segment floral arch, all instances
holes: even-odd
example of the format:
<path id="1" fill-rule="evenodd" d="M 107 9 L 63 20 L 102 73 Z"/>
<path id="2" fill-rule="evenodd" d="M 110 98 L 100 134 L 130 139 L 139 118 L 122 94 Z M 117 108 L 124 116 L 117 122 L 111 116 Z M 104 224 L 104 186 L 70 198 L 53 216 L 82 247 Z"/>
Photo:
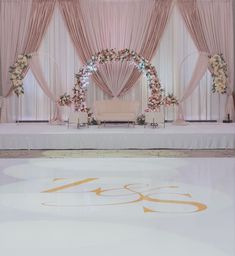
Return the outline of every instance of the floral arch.
<path id="1" fill-rule="evenodd" d="M 99 65 L 114 61 L 128 61 L 136 67 L 140 72 L 144 72 L 148 82 L 148 85 L 151 90 L 151 94 L 148 100 L 148 107 L 146 111 L 158 111 L 161 105 L 168 105 L 177 104 L 178 102 L 174 96 L 170 94 L 168 96 L 164 97 L 163 93 L 164 91 L 161 86 L 155 67 L 147 60 L 141 56 L 134 51 L 127 49 L 117 51 L 114 49 L 105 49 L 93 55 L 90 60 L 88 60 L 86 65 L 80 68 L 79 72 L 75 75 L 77 80 L 75 85 L 73 89 L 73 98 L 69 95 L 65 94 L 61 96 L 58 102 L 62 106 L 74 104 L 75 111 L 87 111 L 87 108 L 85 100 L 86 96 L 86 89 L 89 82 L 89 77 L 97 70 Z"/>
<path id="2" fill-rule="evenodd" d="M 155 67 L 147 60 L 132 50 L 126 49 L 121 50 L 117 51 L 114 49 L 105 49 L 93 55 L 90 60 L 87 61 L 86 65 L 80 68 L 79 72 L 75 75 L 77 80 L 75 85 L 73 88 L 73 95 L 72 97 L 66 93 L 59 98 L 58 103 L 61 106 L 69 106 L 73 103 L 75 111 L 80 111 L 84 112 L 88 111 L 86 104 L 86 89 L 89 82 L 89 78 L 97 69 L 100 64 L 104 64 L 108 62 L 117 61 L 128 61 L 136 67 L 140 72 L 144 72 L 148 82 L 149 87 L 151 90 L 151 94 L 148 100 L 148 107 L 145 111 L 158 111 L 161 105 L 170 106 L 168 105 L 178 104 L 177 99 L 172 95 L 174 94 L 169 94 L 166 96 L 163 95 L 164 90 L 162 88 Z M 10 72 L 12 84 L 14 90 L 17 96 L 24 94 L 23 81 L 24 75 L 23 75 L 29 64 L 28 60 L 32 57 L 31 54 L 27 54 L 23 55 L 19 55 L 15 64 L 10 67 Z"/>

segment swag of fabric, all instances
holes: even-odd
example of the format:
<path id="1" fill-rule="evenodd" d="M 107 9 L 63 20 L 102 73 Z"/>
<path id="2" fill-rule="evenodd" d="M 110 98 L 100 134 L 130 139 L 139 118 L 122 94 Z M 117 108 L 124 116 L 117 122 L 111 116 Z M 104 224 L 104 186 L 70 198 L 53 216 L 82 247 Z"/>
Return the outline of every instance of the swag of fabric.
<path id="1" fill-rule="evenodd" d="M 172 0 L 168 0 L 122 1 L 105 1 L 83 0 L 75 1 L 59 0 L 59 4 L 61 12 L 79 57 L 84 65 L 93 54 L 105 49 L 109 49 L 114 48 L 118 50 L 127 48 L 133 50 L 145 58 L 151 60 L 155 54 L 169 17 L 172 4 Z M 92 78 L 99 87 L 110 96 L 116 97 L 125 94 L 137 81 L 141 74 L 132 66 L 125 62 L 117 62 L 102 65 Z"/>
<path id="2" fill-rule="evenodd" d="M 210 69 L 207 56 L 222 53 L 228 65 L 228 72 L 229 80 L 227 92 L 227 100 L 225 110 L 225 115 L 229 114 L 231 118 L 234 117 L 234 108 L 233 93 L 234 79 L 233 66 L 234 68 L 233 26 L 232 1 L 214 1 L 178 0 L 177 3 L 181 14 L 185 22 L 187 28 L 197 48 L 199 55 L 194 71 L 188 85 L 187 86 L 180 101 L 177 121 L 176 124 L 184 124 L 184 116 L 182 104 L 193 92 L 199 84 L 200 81 L 207 70 Z"/>
<path id="3" fill-rule="evenodd" d="M 35 54 L 38 50 L 46 30 L 50 22 L 55 6 L 56 0 L 29 0 L 25 1 L 21 0 L 22 1 L 1 1 L 0 16 L 0 32 L 1 36 L 0 53 L 1 63 L 5 63 L 1 67 L 1 80 L 3 97 L 3 101 L 1 115 L 1 122 L 5 122 L 9 121 L 8 118 L 7 99 L 11 94 L 13 89 L 9 77 L 9 67 L 16 61 L 18 54 L 29 54 L 34 53 L 29 63 L 29 65 L 39 85 L 44 92 L 55 104 L 55 111 L 52 121 L 61 121 L 59 109 L 56 103 L 57 99 L 50 90 L 47 82 L 44 77 L 38 56 Z M 28 70 L 25 71 L 25 76 Z"/>

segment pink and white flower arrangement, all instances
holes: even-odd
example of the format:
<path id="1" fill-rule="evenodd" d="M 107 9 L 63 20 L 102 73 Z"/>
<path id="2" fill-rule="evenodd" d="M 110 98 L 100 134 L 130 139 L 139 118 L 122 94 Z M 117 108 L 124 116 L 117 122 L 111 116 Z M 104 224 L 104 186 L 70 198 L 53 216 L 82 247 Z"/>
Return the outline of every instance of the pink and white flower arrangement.
<path id="1" fill-rule="evenodd" d="M 75 111 L 86 112 L 88 112 L 88 109 L 86 103 L 86 88 L 78 79 L 77 82 L 74 87 L 73 90 L 73 97 L 72 99 L 74 106 Z"/>
<path id="2" fill-rule="evenodd" d="M 223 94 L 227 92 L 228 73 L 227 69 L 227 65 L 224 59 L 222 54 L 216 54 L 212 56 L 209 56 L 209 62 L 211 69 L 212 79 L 213 77 L 212 91 L 213 93 L 217 92 Z"/>
<path id="3" fill-rule="evenodd" d="M 66 93 L 65 93 L 61 96 L 60 97 L 58 101 L 58 105 L 61 106 L 70 106 L 72 104 L 72 100 L 70 95 Z"/>
<path id="4" fill-rule="evenodd" d="M 165 98 L 164 96 L 163 102 L 164 106 L 168 107 L 173 105 L 177 105 L 179 104 L 178 100 L 174 95 L 169 93 Z"/>
<path id="5" fill-rule="evenodd" d="M 14 65 L 10 66 L 10 71 L 9 69 L 11 84 L 12 82 L 13 89 L 17 96 L 24 94 L 23 81 L 24 76 L 23 75 L 24 72 L 28 66 L 28 59 L 32 58 L 31 57 L 31 55 L 27 54 L 25 55 L 18 55 L 17 59 Z"/>

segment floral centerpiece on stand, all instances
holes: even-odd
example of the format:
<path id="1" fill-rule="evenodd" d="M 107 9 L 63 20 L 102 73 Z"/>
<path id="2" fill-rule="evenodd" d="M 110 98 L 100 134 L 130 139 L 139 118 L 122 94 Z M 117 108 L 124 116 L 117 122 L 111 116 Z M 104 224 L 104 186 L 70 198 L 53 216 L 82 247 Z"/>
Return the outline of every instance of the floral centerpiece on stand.
<path id="1" fill-rule="evenodd" d="M 163 101 L 163 105 L 167 107 L 174 105 L 178 105 L 179 103 L 178 99 L 172 94 L 169 93 L 166 97 L 164 97 Z"/>
<path id="2" fill-rule="evenodd" d="M 214 55 L 209 57 L 210 70 L 212 75 L 213 81 L 212 87 L 212 91 L 213 93 L 217 92 L 223 94 L 224 94 L 227 92 L 228 74 L 227 65 L 224 59 L 223 54 L 216 54 Z"/>
<path id="3" fill-rule="evenodd" d="M 172 94 L 169 93 L 168 95 L 164 97 L 163 95 L 159 93 L 159 88 L 154 87 L 154 88 L 151 89 L 151 94 L 149 97 L 148 102 L 148 106 L 145 112 L 151 112 L 160 111 L 160 107 L 162 106 L 169 107 L 174 105 L 178 105 L 179 103 L 178 99 Z M 165 90 L 161 89 L 160 88 L 161 92 Z"/>
<path id="4" fill-rule="evenodd" d="M 12 82 L 13 89 L 17 96 L 24 94 L 23 81 L 24 75 L 23 75 L 28 66 L 28 59 L 29 59 L 33 56 L 29 54 L 24 54 L 26 55 L 18 55 L 17 59 L 14 65 L 10 66 L 10 71 L 9 69 L 11 84 Z"/>
<path id="5" fill-rule="evenodd" d="M 58 101 L 57 101 L 59 106 L 71 106 L 72 102 L 72 99 L 70 95 L 66 93 L 65 93 L 61 96 L 60 97 Z"/>

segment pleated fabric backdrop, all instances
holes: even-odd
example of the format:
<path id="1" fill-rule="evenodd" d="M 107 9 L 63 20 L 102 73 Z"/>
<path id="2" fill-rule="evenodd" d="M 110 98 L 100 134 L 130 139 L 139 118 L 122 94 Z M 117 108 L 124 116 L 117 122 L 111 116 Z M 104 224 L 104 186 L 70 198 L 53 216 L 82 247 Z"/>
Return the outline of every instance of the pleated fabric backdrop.
<path id="1" fill-rule="evenodd" d="M 176 4 L 173 9 L 160 42 L 157 52 L 152 60 L 152 64 L 156 66 L 161 81 L 163 86 L 167 92 L 172 92 L 180 99 L 192 75 L 198 55 L 197 50 L 187 30 Z M 39 51 L 38 51 L 45 77 L 50 86 L 50 90 L 58 97 L 65 92 L 70 93 L 75 81 L 74 75 L 82 64 L 78 56 L 65 24 L 57 2 L 51 22 L 41 44 Z M 211 94 L 211 75 L 207 72 L 194 92 L 185 102 L 183 106 L 186 119 L 203 120 L 222 120 L 224 117 L 224 111 L 226 99 L 225 95 Z M 53 105 L 39 87 L 30 70 L 24 81 L 25 94 L 21 99 L 19 104 L 15 95 L 10 96 L 9 109 L 13 121 L 16 117 L 16 110 L 20 105 L 20 118 L 24 120 L 47 120 L 52 117 L 53 109 Z M 140 112 L 143 112 L 146 107 L 147 102 L 148 90 L 144 76 L 121 98 L 139 100 L 141 104 Z M 88 97 L 87 95 L 88 106 L 92 107 L 93 101 L 97 99 L 104 99 L 110 97 L 91 81 L 88 90 Z M 176 108 L 167 110 L 166 118 L 172 121 L 176 116 Z"/>

